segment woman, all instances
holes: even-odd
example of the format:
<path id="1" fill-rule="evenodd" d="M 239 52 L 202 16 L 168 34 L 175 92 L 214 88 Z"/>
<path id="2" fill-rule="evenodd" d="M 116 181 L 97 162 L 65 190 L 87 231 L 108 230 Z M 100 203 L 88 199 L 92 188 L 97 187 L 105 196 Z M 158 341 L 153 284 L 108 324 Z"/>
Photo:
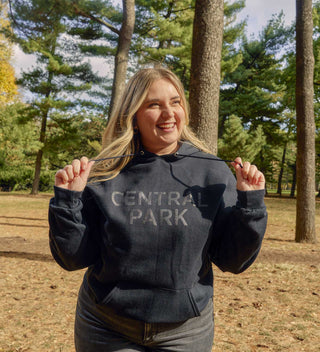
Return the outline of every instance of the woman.
<path id="1" fill-rule="evenodd" d="M 75 343 L 77 352 L 122 351 L 159 351 L 210 352 L 213 344 L 213 283 L 212 262 L 222 270 L 239 273 L 250 266 L 258 254 L 266 227 L 267 215 L 263 200 L 265 184 L 264 175 L 254 166 L 238 158 L 232 163 L 236 174 L 236 180 L 226 164 L 209 153 L 188 127 L 188 108 L 181 81 L 170 71 L 164 68 L 142 69 L 129 81 L 120 104 L 112 115 L 103 137 L 103 150 L 94 162 L 84 157 L 58 171 L 55 177 L 55 197 L 51 200 L 49 214 L 51 251 L 56 261 L 68 271 L 88 267 L 79 292 L 75 323 Z"/>

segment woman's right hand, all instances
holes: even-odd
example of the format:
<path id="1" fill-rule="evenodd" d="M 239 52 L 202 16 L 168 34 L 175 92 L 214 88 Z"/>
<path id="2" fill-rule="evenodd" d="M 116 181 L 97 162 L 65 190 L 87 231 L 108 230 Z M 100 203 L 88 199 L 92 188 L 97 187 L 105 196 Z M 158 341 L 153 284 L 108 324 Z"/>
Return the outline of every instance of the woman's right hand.
<path id="1" fill-rule="evenodd" d="M 79 192 L 83 191 L 87 183 L 90 171 L 95 161 L 89 161 L 87 157 L 82 157 L 80 160 L 76 159 L 72 161 L 71 165 L 67 165 L 62 169 L 58 170 L 55 175 L 55 186 L 65 189 L 75 191 L 79 191 Z"/>

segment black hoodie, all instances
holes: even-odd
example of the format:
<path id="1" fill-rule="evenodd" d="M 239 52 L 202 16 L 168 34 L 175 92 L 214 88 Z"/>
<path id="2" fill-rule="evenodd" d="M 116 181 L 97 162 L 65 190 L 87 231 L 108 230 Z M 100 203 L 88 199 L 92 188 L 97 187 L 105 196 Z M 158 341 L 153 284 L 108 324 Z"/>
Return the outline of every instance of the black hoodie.
<path id="1" fill-rule="evenodd" d="M 267 215 L 263 199 L 265 190 L 245 192 L 237 191 L 235 178 L 225 162 L 208 160 L 218 158 L 200 151 L 184 142 L 176 154 L 161 156 L 145 151 L 134 157 L 115 179 L 88 184 L 83 192 L 78 192 L 55 188 L 55 196 L 50 203 L 49 214 L 51 251 L 56 261 L 65 269 L 72 270 L 88 267 L 83 284 L 97 304 L 107 305 L 122 315 L 147 322 L 178 322 L 199 315 L 213 294 L 213 277 L 211 261 L 223 271 L 240 273 L 252 264 L 259 252 L 266 227 Z"/>

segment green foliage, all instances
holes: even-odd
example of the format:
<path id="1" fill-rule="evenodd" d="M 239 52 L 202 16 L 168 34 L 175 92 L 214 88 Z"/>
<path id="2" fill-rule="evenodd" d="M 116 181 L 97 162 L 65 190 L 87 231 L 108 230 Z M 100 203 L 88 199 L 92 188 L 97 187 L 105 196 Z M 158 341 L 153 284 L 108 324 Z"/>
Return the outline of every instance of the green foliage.
<path id="1" fill-rule="evenodd" d="M 76 131 L 90 109 L 96 112 L 103 111 L 102 92 L 96 95 L 94 90 L 90 92 L 91 88 L 102 83 L 102 79 L 93 73 L 90 64 L 85 62 L 78 45 L 77 40 L 67 35 L 71 21 L 67 21 L 66 7 L 63 1 L 55 0 L 44 1 L 40 0 L 33 0 L 27 1 L 16 0 L 11 3 L 11 12 L 14 19 L 12 23 L 13 32 L 7 32 L 7 36 L 19 45 L 27 53 L 34 53 L 37 58 L 37 66 L 28 71 L 24 71 L 18 83 L 31 94 L 28 103 L 21 111 L 21 122 L 37 126 L 38 138 L 37 150 L 33 157 L 37 155 L 35 167 L 35 175 L 39 174 L 41 165 L 43 169 L 50 169 L 50 158 L 56 161 L 56 155 L 60 154 L 57 148 L 61 148 L 61 153 L 64 154 L 70 150 L 75 150 L 82 139 Z M 37 193 L 37 186 L 38 176 L 36 176 L 32 192 Z"/>
<path id="2" fill-rule="evenodd" d="M 39 190 L 43 191 L 52 189 L 54 174 L 58 168 L 62 167 L 71 162 L 73 158 L 84 156 L 92 157 L 98 154 L 100 150 L 100 140 L 101 132 L 105 126 L 106 121 L 102 116 L 76 115 L 67 117 L 59 113 L 54 114 L 48 123 L 47 138 L 47 142 L 44 146 L 38 141 L 39 127 L 33 120 L 27 120 L 27 122 L 22 118 L 25 105 L 21 103 L 16 103 L 0 109 L 0 143 L 1 147 L 0 156 L 0 189 L 4 191 L 19 190 L 26 190 L 31 188 L 34 175 L 34 162 L 35 156 L 39 148 L 43 147 L 45 156 L 42 163 L 43 167 L 40 178 Z"/>
<path id="3" fill-rule="evenodd" d="M 2 106 L 0 113 L 0 172 L 6 172 L 6 179 L 10 180 L 10 169 L 13 175 L 21 171 L 22 179 L 17 184 L 31 184 L 27 179 L 30 175 L 37 151 L 43 150 L 42 172 L 50 174 L 76 157 L 96 155 L 100 149 L 100 135 L 106 123 L 104 115 L 108 109 L 111 83 L 93 73 L 87 58 L 104 58 L 106 69 L 115 55 L 123 11 L 110 0 L 47 0 L 12 0 L 12 31 L 5 34 L 26 52 L 35 54 L 38 60 L 35 68 L 24 72 L 18 82 L 28 94 L 28 104 Z M 244 34 L 245 22 L 236 22 L 237 15 L 245 6 L 245 0 L 225 1 L 225 24 L 223 41 L 219 133 L 219 155 L 228 159 L 238 155 L 257 164 L 266 174 L 270 181 L 275 181 L 280 169 L 283 152 L 286 147 L 285 172 L 290 175 L 295 159 L 295 63 L 294 26 L 285 27 L 281 13 L 270 20 L 257 39 L 247 39 Z M 162 1 L 136 0 L 136 25 L 131 50 L 131 67 L 161 63 L 168 66 L 177 73 L 188 91 L 190 72 L 194 0 Z M 313 7 L 314 27 L 316 143 L 317 153 L 320 152 L 320 5 L 316 2 Z M 46 137 L 39 141 L 41 123 L 46 119 Z M 317 182 L 320 182 L 320 162 L 317 158 Z"/>
<path id="4" fill-rule="evenodd" d="M 29 190 L 32 186 L 34 175 L 33 169 L 20 167 L 21 168 L 10 169 L 4 170 L 0 169 L 0 191 L 6 192 L 13 191 L 20 191 Z M 52 190 L 54 183 L 54 171 L 43 171 L 40 177 L 39 190 L 43 192 Z"/>
<path id="5" fill-rule="evenodd" d="M 37 0 L 28 1 L 12 0 L 13 32 L 7 34 L 9 38 L 18 44 L 27 53 L 34 53 L 37 58 L 37 64 L 35 68 L 23 72 L 19 82 L 25 89 L 32 93 L 30 110 L 37 109 L 39 117 L 47 113 L 51 109 L 57 109 L 65 111 L 69 109 L 80 109 L 84 104 L 88 109 L 87 98 L 92 88 L 103 83 L 103 79 L 94 74 L 89 63 L 84 61 L 84 57 L 80 49 L 81 41 L 67 34 L 74 22 L 67 20 L 67 15 L 70 10 L 70 2 L 65 3 L 58 0 L 43 1 Z M 101 95 L 95 95 L 95 110 L 103 109 Z"/>
<path id="6" fill-rule="evenodd" d="M 100 144 L 101 134 L 106 124 L 106 120 L 99 116 L 98 117 L 87 115 L 77 115 L 67 118 L 58 114 L 48 123 L 48 137 L 50 141 L 46 146 L 45 152 L 47 165 L 51 169 L 55 169 L 60 168 L 71 162 L 75 158 L 81 158 L 82 156 L 86 156 L 90 158 L 96 155 L 100 152 L 101 145 Z"/>
<path id="7" fill-rule="evenodd" d="M 163 1 L 156 1 L 136 0 L 136 24 L 135 33 L 132 46 L 134 55 L 139 59 L 139 63 L 147 65 L 163 64 L 169 67 L 179 76 L 185 87 L 188 91 L 190 77 L 193 25 L 195 0 Z M 236 15 L 244 6 L 244 0 L 238 0 L 231 3 L 225 1 L 225 23 L 222 66 L 222 72 L 231 72 L 239 65 L 241 58 L 241 53 L 236 52 L 234 45 L 242 37 L 244 26 L 244 22 L 235 25 Z"/>
<path id="8" fill-rule="evenodd" d="M 153 1 L 136 0 L 136 20 L 135 33 L 133 37 L 133 52 L 138 58 L 140 64 L 155 65 L 156 63 L 165 65 L 172 69 L 180 78 L 187 89 L 189 84 L 191 59 L 192 34 L 194 11 L 194 0 L 162 1 Z"/>
<path id="9" fill-rule="evenodd" d="M 263 170 L 269 180 L 273 179 L 275 170 L 281 161 L 283 148 L 286 142 L 282 130 L 292 125 L 292 119 L 285 117 L 285 110 L 284 97 L 286 97 L 286 79 L 292 79 L 289 75 L 285 76 L 283 71 L 284 59 L 284 48 L 290 44 L 292 30 L 283 25 L 283 13 L 271 19 L 261 33 L 258 40 L 254 39 L 249 40 L 244 36 L 239 47 L 237 59 L 242 61 L 234 69 L 225 72 L 221 86 L 220 105 L 219 137 L 225 136 L 231 115 L 235 115 L 239 117 L 243 126 L 250 131 L 262 131 L 266 142 L 261 146 L 257 146 L 257 152 L 250 160 Z M 255 147 L 250 145 L 246 146 L 245 138 L 239 145 L 239 155 L 247 155 L 251 149 L 254 151 Z M 262 136 L 258 134 L 250 138 L 259 140 Z"/>
<path id="10" fill-rule="evenodd" d="M 244 37 L 244 29 L 247 22 L 243 21 L 236 23 L 237 15 L 245 6 L 245 0 L 239 0 L 232 3 L 225 2 L 224 9 L 224 26 L 223 41 L 222 52 L 221 71 L 222 81 L 226 75 L 231 73 L 236 70 L 243 60 L 243 56 L 242 51 L 237 49 L 237 44 L 240 44 Z"/>
<path id="11" fill-rule="evenodd" d="M 82 0 L 74 2 L 70 8 L 68 0 L 58 0 L 66 8 L 65 13 L 69 22 L 67 33 L 74 38 L 77 38 L 77 43 L 82 54 L 93 57 L 112 58 L 116 54 L 119 33 L 122 21 L 122 11 L 117 7 L 113 5 L 111 1 L 105 0 L 97 0 L 93 1 L 89 0 Z"/>
<path id="12" fill-rule="evenodd" d="M 0 143 L 1 147 L 0 156 L 0 168 L 13 167 L 19 167 L 23 165 L 30 165 L 34 163 L 33 159 L 36 152 L 41 146 L 37 137 L 39 128 L 32 122 L 25 123 L 21 123 L 21 115 L 26 106 L 22 103 L 17 103 L 9 105 L 0 108 Z"/>
<path id="13" fill-rule="evenodd" d="M 34 160 L 37 151 L 42 145 L 38 141 L 38 132 L 39 128 L 31 121 L 24 123 L 21 122 L 21 115 L 25 105 L 21 103 L 16 103 L 0 108 L 0 143 L 1 147 L 0 156 L 0 191 L 25 190 L 31 187 L 34 174 L 33 168 Z M 50 184 L 52 186 L 53 175 L 48 171 L 42 174 L 40 180 L 40 190 L 47 190 Z"/>
<path id="14" fill-rule="evenodd" d="M 282 110 L 281 99 L 283 95 L 284 87 L 281 83 L 280 78 L 282 73 L 281 66 L 281 59 L 276 57 L 279 52 L 280 45 L 285 39 L 286 31 L 283 26 L 281 16 L 270 21 L 268 25 L 262 33 L 259 40 L 255 40 L 249 41 L 245 39 L 242 44 L 240 50 L 242 54 L 242 60 L 236 69 L 224 75 L 221 92 L 220 113 L 223 122 L 226 116 L 234 114 L 242 118 L 245 123 L 251 123 L 256 126 L 263 121 L 265 126 L 272 128 L 276 127 L 279 116 Z M 223 125 L 221 127 L 223 131 Z"/>
<path id="15" fill-rule="evenodd" d="M 266 139 L 263 133 L 261 126 L 254 130 L 248 130 L 244 129 L 240 118 L 232 114 L 225 123 L 225 130 L 223 135 L 218 144 L 219 156 L 224 159 L 229 159 L 234 160 L 237 156 L 241 156 L 243 160 L 253 162 L 258 154 L 259 154 L 265 145 Z"/>

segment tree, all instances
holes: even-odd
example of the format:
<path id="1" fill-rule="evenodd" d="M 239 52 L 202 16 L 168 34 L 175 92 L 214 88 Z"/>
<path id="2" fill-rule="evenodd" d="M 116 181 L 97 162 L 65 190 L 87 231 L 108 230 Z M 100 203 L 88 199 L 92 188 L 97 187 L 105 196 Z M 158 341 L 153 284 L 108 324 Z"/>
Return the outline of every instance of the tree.
<path id="1" fill-rule="evenodd" d="M 282 80 L 284 59 L 280 52 L 287 44 L 290 32 L 283 24 L 283 13 L 271 18 L 259 35 L 258 39 L 248 40 L 244 35 L 239 47 L 236 63 L 240 61 L 232 70 L 227 71 L 223 74 L 220 94 L 219 129 L 219 137 L 223 137 L 226 122 L 231 115 L 236 115 L 241 119 L 243 127 L 251 132 L 261 126 L 266 140 L 265 144 L 253 161 L 265 174 L 268 180 L 274 180 L 275 164 L 281 162 L 282 151 L 281 147 L 285 142 L 282 131 L 284 105 L 283 98 L 285 91 L 285 85 Z"/>
<path id="2" fill-rule="evenodd" d="M 223 136 L 218 140 L 219 151 L 218 155 L 223 159 L 229 159 L 233 160 L 235 155 L 240 155 L 245 160 L 253 160 L 258 155 L 265 144 L 265 138 L 263 134 L 262 128 L 260 125 L 256 130 L 252 131 L 246 130 L 244 129 L 240 118 L 232 114 L 227 120 L 225 124 L 225 130 Z"/>
<path id="3" fill-rule="evenodd" d="M 169 0 L 162 1 L 150 0 L 136 0 L 136 23 L 135 34 L 133 38 L 133 52 L 137 57 L 140 64 L 155 65 L 160 64 L 165 65 L 175 72 L 180 78 L 187 90 L 190 80 L 191 53 L 192 39 L 192 29 L 194 14 L 194 0 L 179 0 L 175 1 Z"/>
<path id="4" fill-rule="evenodd" d="M 82 45 L 83 52 L 98 56 L 102 56 L 110 54 L 114 55 L 114 70 L 111 99 L 108 111 L 110 117 L 113 108 L 118 102 L 124 90 L 126 80 L 130 46 L 135 24 L 135 0 L 122 0 L 122 14 L 112 6 L 108 0 L 73 0 L 71 6 L 67 12 L 70 18 L 76 21 L 74 28 L 69 32 L 78 35 L 83 39 L 89 40 L 96 39 L 102 39 L 104 43 L 97 45 Z M 68 8 L 68 0 L 55 0 Z M 112 35 L 106 35 L 102 28 L 107 29 Z M 88 20 L 83 27 L 83 18 Z M 116 41 L 116 49 L 114 50 L 113 45 Z M 121 23 L 120 29 L 118 29 L 119 23 Z M 107 38 L 107 44 L 105 41 Z"/>
<path id="5" fill-rule="evenodd" d="M 177 74 L 181 80 L 186 90 L 187 96 L 190 84 L 191 59 L 194 13 L 195 9 L 195 0 L 178 0 L 174 1 L 170 0 L 159 1 L 155 0 L 136 0 L 136 23 L 132 46 L 132 53 L 136 57 L 139 64 L 148 65 L 154 65 L 161 64 L 167 66 Z M 224 15 L 225 23 L 223 37 L 223 52 L 221 66 L 223 72 L 233 70 L 239 63 L 241 55 L 235 51 L 234 43 L 241 37 L 244 27 L 244 22 L 236 23 L 236 15 L 244 6 L 244 0 L 237 0 L 230 3 L 225 1 L 224 8 Z"/>
<path id="6" fill-rule="evenodd" d="M 20 45 L 25 52 L 35 54 L 37 58 L 37 66 L 28 72 L 23 72 L 20 81 L 21 85 L 29 91 L 32 95 L 29 103 L 24 110 L 23 114 L 26 121 L 34 120 L 39 128 L 39 143 L 40 147 L 36 154 L 35 172 L 32 190 L 32 194 L 38 194 L 41 168 L 44 155 L 50 142 L 48 133 L 48 121 L 55 121 L 56 125 L 63 129 L 66 125 L 62 120 L 71 118 L 84 106 L 88 109 L 92 104 L 82 97 L 84 92 L 88 92 L 93 84 L 99 82 L 98 78 L 93 74 L 88 64 L 82 61 L 82 57 L 75 48 L 74 42 L 70 42 L 65 35 L 67 28 L 67 23 L 64 18 L 64 14 L 58 3 L 53 0 L 48 1 L 36 0 L 24 1 L 16 0 L 11 2 L 13 33 L 7 33 L 10 38 Z M 63 113 L 64 119 L 60 118 Z M 72 141 L 76 140 L 74 135 Z"/>
<path id="7" fill-rule="evenodd" d="M 315 226 L 315 131 L 314 108 L 314 90 L 313 86 L 314 68 L 313 39 L 312 0 L 296 0 L 296 102 L 297 124 L 297 197 L 296 220 L 296 233 L 295 238 L 296 242 L 309 242 L 313 243 L 316 241 Z"/>
<path id="8" fill-rule="evenodd" d="M 193 33 L 191 68 L 190 91 L 189 96 L 191 119 L 191 126 L 202 140 L 204 140 L 213 153 L 217 153 L 218 133 L 219 100 L 221 61 L 221 57 L 223 34 L 224 4 L 223 0 L 214 0 L 210 1 L 204 0 L 196 0 Z"/>
<path id="9" fill-rule="evenodd" d="M 314 108 L 316 125 L 316 183 L 318 188 L 318 192 L 317 197 L 320 197 L 320 2 L 314 4 L 313 10 L 314 30 L 314 53 L 315 61 L 314 78 L 315 100 Z"/>
<path id="10" fill-rule="evenodd" d="M 285 65 L 282 71 L 281 80 L 285 86 L 284 94 L 282 98 L 282 105 L 284 109 L 283 116 L 281 123 L 283 131 L 283 138 L 281 138 L 279 145 L 283 145 L 283 156 L 281 164 L 280 173 L 278 179 L 278 191 L 277 193 L 281 195 L 282 174 L 284 173 L 286 165 L 289 172 L 292 176 L 291 189 L 290 197 L 294 198 L 296 189 L 296 116 L 296 102 L 295 98 L 296 76 L 296 58 L 295 45 L 293 45 L 285 56 Z M 294 158 L 288 158 L 288 152 L 290 149 L 286 148 L 292 144 L 295 144 L 291 148 L 294 152 Z M 293 25 L 294 35 L 292 39 L 293 44 L 295 41 L 295 24 Z"/>
<path id="11" fill-rule="evenodd" d="M 12 58 L 12 44 L 8 41 L 4 35 L 0 33 L 0 106 L 12 101 L 17 96 L 18 92 L 15 80 L 15 73 L 13 68 L 10 63 L 10 59 Z M 10 24 L 7 17 L 7 12 L 6 8 L 5 3 L 0 2 L 0 30 L 10 30 Z"/>
<path id="12" fill-rule="evenodd" d="M 283 178 L 285 171 L 285 167 L 286 165 L 291 166 L 291 170 L 292 169 L 292 165 L 295 164 L 295 160 L 296 159 L 292 160 L 292 156 L 290 154 L 290 148 L 293 138 L 295 142 L 295 133 L 292 132 L 295 127 L 292 122 L 295 120 L 292 117 L 293 112 L 287 112 L 283 114 L 286 116 L 282 119 L 285 129 L 287 129 L 282 132 L 282 138 L 280 138 L 281 144 L 283 143 L 282 155 L 280 165 L 279 164 L 280 168 L 278 179 L 277 193 L 281 196 L 282 192 L 282 188 Z"/>
<path id="13" fill-rule="evenodd" d="M 236 17 L 239 12 L 245 7 L 245 0 L 238 0 L 231 3 L 225 1 L 224 8 L 224 24 L 223 41 L 222 50 L 221 73 L 221 81 L 223 82 L 224 77 L 229 74 L 230 74 L 236 70 L 242 62 L 243 58 L 243 54 L 241 50 L 238 49 L 239 44 L 243 41 L 244 35 L 244 30 L 246 25 L 246 21 L 236 21 Z"/>
<path id="14" fill-rule="evenodd" d="M 135 4 L 135 0 L 123 0 L 123 16 L 122 25 L 119 34 L 119 38 L 116 55 L 115 56 L 115 70 L 112 91 L 112 97 L 110 107 L 110 115 L 112 112 L 113 107 L 119 104 L 120 98 L 125 88 L 125 84 L 127 73 L 128 62 L 130 45 L 131 45 L 131 39 L 133 34 L 135 21 L 135 10 L 134 8 Z"/>
<path id="15" fill-rule="evenodd" d="M 40 146 L 37 140 L 37 129 L 33 122 L 30 122 L 22 124 L 20 120 L 20 116 L 21 110 L 25 108 L 24 104 L 20 102 L 17 102 L 0 108 L 0 143 L 1 147 L 0 156 L 0 169 L 5 170 L 14 168 L 16 170 L 23 168 L 25 166 L 30 169 L 32 166 L 33 161 L 30 155 L 32 155 L 38 150 Z"/>
<path id="16" fill-rule="evenodd" d="M 17 101 L 0 107 L 0 186 L 1 191 L 8 191 L 16 189 L 27 189 L 32 181 L 34 159 L 33 154 L 41 147 L 37 139 L 37 128 L 32 121 L 22 124 L 20 121 L 20 111 L 25 107 L 23 103 Z"/>

